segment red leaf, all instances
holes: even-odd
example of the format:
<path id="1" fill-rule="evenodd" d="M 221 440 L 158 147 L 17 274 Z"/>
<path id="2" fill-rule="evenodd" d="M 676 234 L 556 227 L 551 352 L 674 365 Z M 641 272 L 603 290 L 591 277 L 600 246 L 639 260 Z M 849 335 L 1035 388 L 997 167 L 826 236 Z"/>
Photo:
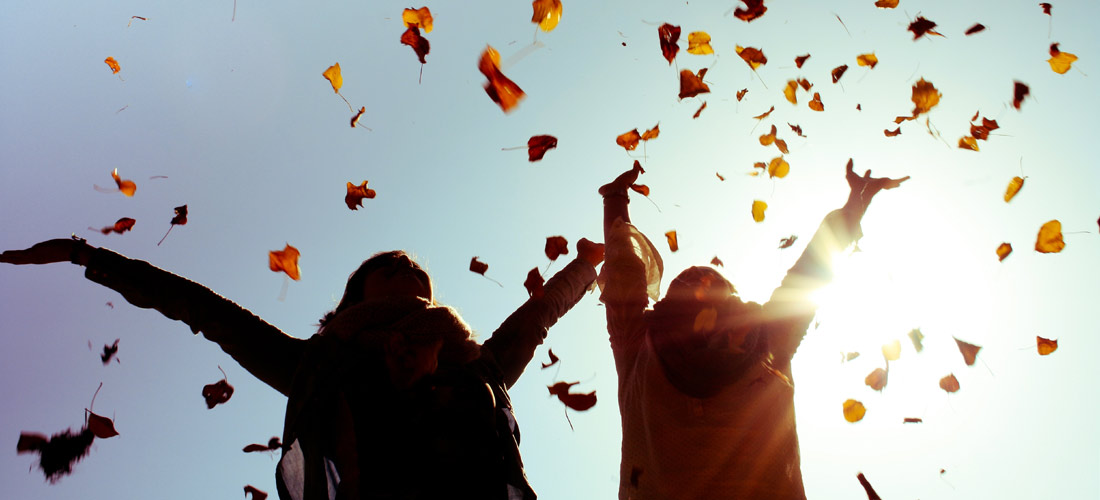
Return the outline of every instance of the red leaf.
<path id="1" fill-rule="evenodd" d="M 265 500 L 269 494 L 250 485 L 246 485 L 244 488 L 244 492 L 246 497 L 251 493 L 252 497 L 252 500 Z"/>
<path id="2" fill-rule="evenodd" d="M 979 23 L 977 23 L 965 31 L 965 35 L 969 36 L 985 30 L 986 28 L 985 26 Z"/>
<path id="3" fill-rule="evenodd" d="M 1043 2 L 1038 5 L 1043 9 L 1043 13 L 1049 16 L 1052 16 L 1051 10 L 1052 8 L 1052 4 Z"/>
<path id="4" fill-rule="evenodd" d="M 489 267 L 486 263 L 479 261 L 477 255 L 471 259 L 470 270 L 478 274 L 485 275 Z"/>
<path id="5" fill-rule="evenodd" d="M 669 63 L 671 65 L 679 49 L 677 43 L 681 33 L 681 28 L 664 22 L 658 29 L 659 38 L 662 54 Z"/>
<path id="6" fill-rule="evenodd" d="M 216 383 L 206 385 L 203 387 L 202 394 L 205 399 L 208 409 L 213 409 L 216 405 L 227 402 L 231 397 L 235 389 L 224 378 Z"/>
<path id="7" fill-rule="evenodd" d="M 558 356 L 556 356 L 553 352 L 551 348 L 549 351 L 549 355 L 550 363 L 541 363 L 541 368 L 545 369 L 556 364 L 559 360 Z"/>
<path id="8" fill-rule="evenodd" d="M 796 57 L 795 60 L 796 66 L 797 68 L 801 68 L 804 63 L 811 56 L 808 54 L 805 55 Z"/>
<path id="9" fill-rule="evenodd" d="M 832 82 L 835 84 L 840 80 L 848 68 L 848 65 L 842 65 L 835 68 L 831 71 Z"/>
<path id="10" fill-rule="evenodd" d="M 1028 85 L 1018 81 L 1014 81 L 1014 91 L 1013 106 L 1019 111 L 1024 98 L 1028 96 L 1030 92 Z"/>
<path id="11" fill-rule="evenodd" d="M 593 407 L 597 400 L 596 396 L 594 391 L 586 394 L 569 392 L 570 387 L 580 382 L 565 383 L 567 382 L 558 382 L 551 386 L 547 386 L 550 394 L 556 396 L 568 407 L 576 411 L 584 411 Z"/>
<path id="12" fill-rule="evenodd" d="M 87 428 L 98 438 L 104 439 L 119 435 L 119 434 L 114 427 L 113 421 L 105 417 L 100 416 L 94 413 L 89 411 Z"/>
<path id="13" fill-rule="evenodd" d="M 99 230 L 102 234 L 106 235 L 114 232 L 120 234 L 131 230 L 136 222 L 136 220 L 128 217 L 124 217 L 117 220 L 113 226 L 106 226 Z"/>
<path id="14" fill-rule="evenodd" d="M 559 256 L 568 254 L 568 244 L 566 239 L 562 236 L 550 236 L 552 237 L 547 237 L 544 252 L 548 258 L 552 261 L 556 260 Z"/>
<path id="15" fill-rule="evenodd" d="M 414 26 L 410 26 L 402 35 L 400 39 L 400 43 L 410 46 L 416 54 L 421 64 L 426 64 L 425 56 L 430 52 L 430 45 L 428 41 L 420 35 L 420 31 L 418 27 Z"/>
<path id="16" fill-rule="evenodd" d="M 738 7 L 735 11 L 733 16 L 746 22 L 750 22 L 760 17 L 767 11 L 767 7 L 763 5 L 763 0 L 742 0 L 746 7 L 745 9 Z"/>
<path id="17" fill-rule="evenodd" d="M 529 156 L 529 162 L 533 162 L 541 160 L 548 150 L 556 148 L 557 144 L 557 138 L 550 135 L 537 135 L 532 137 L 528 140 L 527 144 Z"/>
<path id="18" fill-rule="evenodd" d="M 938 24 L 918 15 L 916 20 L 909 24 L 908 30 L 914 33 L 914 40 L 915 40 L 926 34 L 942 36 L 943 35 L 933 30 Z"/>
<path id="19" fill-rule="evenodd" d="M 544 291 L 544 281 L 537 267 L 530 270 L 524 283 L 524 286 L 532 298 L 538 299 L 542 298 Z"/>
<path id="20" fill-rule="evenodd" d="M 116 354 L 118 350 L 118 346 L 120 339 L 116 339 L 113 344 L 109 345 L 105 344 L 101 356 L 101 360 L 104 365 L 107 365 Z"/>

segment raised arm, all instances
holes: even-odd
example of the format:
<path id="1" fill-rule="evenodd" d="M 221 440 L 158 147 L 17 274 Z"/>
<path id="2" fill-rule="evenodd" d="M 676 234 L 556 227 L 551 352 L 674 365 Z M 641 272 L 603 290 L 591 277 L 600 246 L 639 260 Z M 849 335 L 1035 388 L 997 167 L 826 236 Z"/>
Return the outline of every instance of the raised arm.
<path id="1" fill-rule="evenodd" d="M 817 308 L 809 295 L 831 281 L 833 276 L 832 259 L 835 253 L 844 249 L 862 237 L 860 222 L 872 199 L 880 190 L 897 188 L 910 177 L 895 179 L 870 177 L 871 171 L 867 170 L 862 177 L 854 172 L 853 161 L 849 159 L 846 169 L 846 179 L 850 188 L 850 194 L 844 206 L 828 214 L 824 219 L 804 251 L 762 309 L 768 326 L 767 332 L 776 367 L 786 371 L 790 360 L 805 334 Z"/>
<path id="2" fill-rule="evenodd" d="M 85 278 L 119 292 L 129 302 L 139 307 L 155 309 L 167 317 L 187 323 L 194 333 L 202 332 L 207 339 L 215 342 L 252 374 L 283 394 L 289 394 L 293 373 L 298 364 L 305 341 L 291 337 L 235 303 L 196 283 L 142 261 L 128 258 L 104 248 L 95 248 L 78 239 L 56 239 L 43 242 L 24 250 L 0 252 L 0 262 L 16 264 L 42 264 L 68 261 L 86 267 Z"/>

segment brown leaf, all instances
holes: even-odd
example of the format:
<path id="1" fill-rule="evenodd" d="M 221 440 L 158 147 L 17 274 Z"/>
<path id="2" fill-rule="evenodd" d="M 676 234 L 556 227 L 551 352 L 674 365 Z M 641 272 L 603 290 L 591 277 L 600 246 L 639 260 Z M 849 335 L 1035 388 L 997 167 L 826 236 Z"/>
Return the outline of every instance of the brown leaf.
<path id="1" fill-rule="evenodd" d="M 500 54 L 490 46 L 486 46 L 479 61 L 478 67 L 480 72 L 489 80 L 484 86 L 487 95 L 506 113 L 513 109 L 526 96 L 520 87 L 501 73 L 500 65 Z"/>
<path id="2" fill-rule="evenodd" d="M 980 32 L 985 30 L 987 28 L 983 24 L 977 23 L 972 26 L 966 30 L 965 35 L 969 36 Z"/>
<path id="3" fill-rule="evenodd" d="M 55 483 L 62 477 L 72 472 L 72 467 L 87 455 L 95 437 L 92 431 L 84 427 L 79 433 L 75 433 L 70 429 L 55 434 L 48 439 L 42 434 L 21 432 L 17 445 L 17 453 L 39 453 L 39 465 L 49 483 Z"/>
<path id="4" fill-rule="evenodd" d="M 1030 92 L 1028 85 L 1018 81 L 1015 81 L 1013 94 L 1014 94 L 1013 102 L 1013 106 L 1019 111 L 1024 98 L 1028 96 Z"/>
<path id="5" fill-rule="evenodd" d="M 636 192 L 645 196 L 650 196 L 650 188 L 643 184 L 633 184 L 628 187 Z"/>
<path id="6" fill-rule="evenodd" d="M 899 126 L 896 130 L 892 131 L 888 130 L 889 129 L 884 129 L 884 135 L 887 137 L 892 137 L 897 136 L 901 134 L 901 130 Z"/>
<path id="7" fill-rule="evenodd" d="M 876 391 L 881 391 L 887 383 L 888 375 L 887 371 L 882 368 L 877 368 L 865 377 L 865 384 Z"/>
<path id="8" fill-rule="evenodd" d="M 529 162 L 533 162 L 541 160 L 548 150 L 556 148 L 557 144 L 557 138 L 550 135 L 537 135 L 531 137 L 527 143 L 529 158 Z"/>
<path id="9" fill-rule="evenodd" d="M 831 71 L 832 82 L 835 84 L 839 81 L 848 68 L 848 65 L 842 65 L 835 68 Z"/>
<path id="10" fill-rule="evenodd" d="M 232 396 L 234 389 L 227 381 L 224 377 L 223 379 L 211 384 L 208 384 L 203 387 L 202 394 L 205 399 L 208 409 L 213 409 L 216 405 L 227 402 Z"/>
<path id="11" fill-rule="evenodd" d="M 407 28 L 400 38 L 400 43 L 410 46 L 416 54 L 421 64 L 426 64 L 426 56 L 430 50 L 430 44 L 427 39 L 423 38 L 420 34 L 420 30 L 417 26 L 412 26 Z"/>
<path id="12" fill-rule="evenodd" d="M 553 353 L 552 349 L 549 349 L 549 363 L 541 363 L 541 368 L 545 369 L 550 367 L 559 362 L 559 358 Z"/>
<path id="13" fill-rule="evenodd" d="M 1036 250 L 1041 253 L 1057 253 L 1063 250 L 1065 245 L 1061 231 L 1061 223 L 1057 220 L 1051 220 L 1044 224 L 1040 229 L 1035 246 Z"/>
<path id="14" fill-rule="evenodd" d="M 113 344 L 107 345 L 109 344 L 104 345 L 102 354 L 100 355 L 103 365 L 108 365 L 112 359 L 117 353 L 120 339 L 116 339 Z"/>
<path id="15" fill-rule="evenodd" d="M 567 240 L 562 236 L 552 236 L 546 238 L 546 242 L 544 248 L 545 255 L 552 261 L 556 260 L 559 256 L 564 255 L 569 253 Z"/>
<path id="16" fill-rule="evenodd" d="M 641 136 L 636 128 L 619 135 L 616 139 L 616 143 L 628 151 L 631 151 L 635 149 L 641 139 Z"/>
<path id="17" fill-rule="evenodd" d="M 1037 348 L 1039 355 L 1045 356 L 1051 354 L 1057 349 L 1058 345 L 1058 341 L 1044 338 L 1040 336 L 1037 336 Z"/>
<path id="18" fill-rule="evenodd" d="M 89 411 L 88 412 L 88 419 L 87 428 L 98 438 L 104 439 L 119 435 L 115 428 L 112 420 Z"/>
<path id="19" fill-rule="evenodd" d="M 746 22 L 750 22 L 760 17 L 767 11 L 767 7 L 763 5 L 763 0 L 740 0 L 745 4 L 745 8 L 738 7 L 734 12 L 735 17 Z"/>
<path id="20" fill-rule="evenodd" d="M 530 270 L 523 284 L 531 297 L 537 299 L 543 298 L 544 292 L 544 281 L 537 267 Z"/>
<path id="21" fill-rule="evenodd" d="M 767 59 L 761 49 L 750 47 L 742 47 L 736 44 L 735 49 L 737 53 L 749 66 L 753 71 L 767 63 Z"/>
<path id="22" fill-rule="evenodd" d="M 580 382 L 565 383 L 567 382 L 557 382 L 552 386 L 548 386 L 549 394 L 555 396 L 568 407 L 576 411 L 584 411 L 593 407 L 597 401 L 596 396 L 594 391 L 586 394 L 578 393 L 569 393 L 569 389 Z"/>
<path id="23" fill-rule="evenodd" d="M 741 101 L 748 91 L 747 87 L 746 89 L 739 90 L 736 94 L 736 97 L 737 101 Z"/>
<path id="24" fill-rule="evenodd" d="M 244 491 L 246 498 L 250 493 L 252 496 L 252 500 L 265 500 L 268 495 L 266 492 L 262 491 L 251 485 L 247 485 L 244 487 Z"/>
<path id="25" fill-rule="evenodd" d="M 761 120 L 769 116 L 774 110 L 774 106 L 771 106 L 769 110 L 766 112 L 762 114 L 753 117 L 754 119 Z"/>
<path id="26" fill-rule="evenodd" d="M 365 112 L 365 107 L 361 107 L 359 111 L 351 118 L 350 123 L 351 128 L 355 128 L 358 124 Z"/>
<path id="27" fill-rule="evenodd" d="M 640 137 L 642 141 L 646 141 L 657 138 L 660 132 L 659 127 L 659 123 L 652 128 L 643 133 Z"/>
<path id="28" fill-rule="evenodd" d="M 943 35 L 933 30 L 938 24 L 918 15 L 916 20 L 911 23 L 908 28 L 909 31 L 913 32 L 915 40 L 926 34 L 932 35 L 943 36 Z"/>
<path id="29" fill-rule="evenodd" d="M 693 113 L 692 119 L 696 119 L 700 116 L 702 112 L 707 106 L 707 102 L 705 100 L 694 114 Z"/>
<path id="30" fill-rule="evenodd" d="M 711 89 L 702 80 L 707 71 L 707 68 L 701 68 L 698 72 L 693 74 L 690 70 L 684 69 L 680 71 L 680 87 L 679 98 L 681 99 L 693 97 L 703 93 L 709 93 Z"/>
<path id="31" fill-rule="evenodd" d="M 664 22 L 658 29 L 659 41 L 662 54 L 669 63 L 671 65 L 679 49 L 677 43 L 681 33 L 681 28 Z"/>
<path id="32" fill-rule="evenodd" d="M 794 131 L 798 136 L 802 137 L 806 137 L 803 133 L 803 132 L 802 128 L 798 125 L 793 125 L 789 123 L 788 124 L 792 131 Z"/>
<path id="33" fill-rule="evenodd" d="M 469 269 L 473 272 L 484 276 L 487 271 L 489 266 L 486 263 L 479 261 L 477 256 L 474 256 L 471 260 Z"/>
<path id="34" fill-rule="evenodd" d="M 784 249 L 789 248 L 795 243 L 798 238 L 796 235 L 791 235 L 788 237 L 782 238 L 778 247 L 780 249 Z"/>
<path id="35" fill-rule="evenodd" d="M 292 279 L 296 281 L 300 279 L 300 269 L 298 265 L 298 260 L 300 256 L 300 252 L 293 246 L 286 244 L 284 249 L 279 251 L 269 251 L 269 267 L 271 271 L 276 272 L 283 271 Z"/>
<path id="36" fill-rule="evenodd" d="M 957 379 L 953 374 L 949 374 L 949 375 L 942 378 L 939 382 L 939 387 L 945 391 L 949 393 L 953 393 L 958 391 L 961 388 Z"/>
<path id="37" fill-rule="evenodd" d="M 982 347 L 957 339 L 959 338 L 954 338 L 967 366 L 972 366 L 976 361 L 976 357 L 981 348 Z"/>
<path id="38" fill-rule="evenodd" d="M 363 205 L 363 199 L 373 199 L 376 195 L 376 191 L 367 187 L 368 181 L 364 180 L 360 185 L 356 185 L 351 182 L 347 182 L 346 189 L 345 202 L 349 209 L 356 210 Z"/>
<path id="39" fill-rule="evenodd" d="M 878 0 L 875 2 L 875 6 L 882 9 L 889 8 L 895 8 L 898 6 L 899 0 Z"/>
<path id="40" fill-rule="evenodd" d="M 106 235 L 113 232 L 116 233 L 121 234 L 132 229 L 136 222 L 134 218 L 124 217 L 119 219 L 111 226 L 106 226 L 99 230 L 102 234 Z"/>
<path id="41" fill-rule="evenodd" d="M 722 261 L 716 256 L 710 261 L 710 264 L 715 266 L 718 267 L 724 267 L 724 265 Z"/>
<path id="42" fill-rule="evenodd" d="M 824 106 L 822 102 L 820 97 L 820 93 L 815 92 L 812 100 L 808 104 L 809 108 L 816 111 L 823 112 L 824 110 Z"/>
<path id="43" fill-rule="evenodd" d="M 1039 4 L 1043 11 L 1043 13 L 1049 16 L 1052 16 L 1051 9 L 1052 11 L 1052 4 L 1044 2 Z"/>
<path id="44" fill-rule="evenodd" d="M 800 69 L 807 59 L 811 57 L 810 54 L 805 54 L 807 55 L 797 56 L 795 59 L 796 67 Z"/>

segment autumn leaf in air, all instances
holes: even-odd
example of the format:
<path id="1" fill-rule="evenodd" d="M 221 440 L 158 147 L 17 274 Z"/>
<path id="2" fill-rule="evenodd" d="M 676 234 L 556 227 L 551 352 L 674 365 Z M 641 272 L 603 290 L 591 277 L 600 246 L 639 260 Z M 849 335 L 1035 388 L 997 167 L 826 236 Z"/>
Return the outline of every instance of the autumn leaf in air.
<path id="1" fill-rule="evenodd" d="M 1010 243 L 1005 242 L 999 245 L 996 251 L 999 261 L 1002 261 L 1010 255 L 1012 251 L 1012 247 Z"/>
<path id="2" fill-rule="evenodd" d="M 641 139 L 641 135 L 636 128 L 619 135 L 616 139 L 616 143 L 628 151 L 634 150 L 637 146 Z"/>
<path id="3" fill-rule="evenodd" d="M 748 88 L 737 91 L 736 96 L 737 101 L 741 101 L 748 91 Z"/>
<path id="4" fill-rule="evenodd" d="M 848 65 L 842 65 L 835 68 L 831 71 L 832 82 L 835 84 L 839 81 L 848 68 Z"/>
<path id="5" fill-rule="evenodd" d="M 665 59 L 671 64 L 679 49 L 677 43 L 681 32 L 681 28 L 664 22 L 658 29 L 660 48 Z"/>
<path id="6" fill-rule="evenodd" d="M 102 362 L 105 366 L 109 364 L 112 359 L 117 353 L 120 339 L 115 339 L 114 343 L 109 345 L 105 344 L 103 348 L 103 351 L 100 356 Z"/>
<path id="7" fill-rule="evenodd" d="M 986 28 L 983 24 L 977 23 L 972 26 L 966 30 L 965 35 L 969 36 L 980 32 L 985 30 Z"/>
<path id="8" fill-rule="evenodd" d="M 1013 106 L 1019 111 L 1024 98 L 1028 96 L 1030 92 L 1029 87 L 1025 84 L 1016 80 L 1014 83 L 1013 100 Z"/>
<path id="9" fill-rule="evenodd" d="M 418 9 L 404 8 L 402 15 L 402 20 L 406 28 L 414 27 L 421 29 L 426 33 L 430 33 L 433 29 L 433 18 L 429 8 L 425 6 Z"/>
<path id="10" fill-rule="evenodd" d="M 976 357 L 981 348 L 981 347 L 961 340 L 957 338 L 954 338 L 967 366 L 972 366 L 976 361 Z"/>
<path id="11" fill-rule="evenodd" d="M 923 342 L 924 336 L 919 328 L 915 328 L 907 334 L 911 341 L 913 345 L 916 352 L 920 353 L 923 349 Z"/>
<path id="12" fill-rule="evenodd" d="M 901 346 L 900 341 L 896 339 L 886 344 L 882 345 L 882 351 L 884 358 L 888 361 L 894 361 L 900 358 L 901 350 Z"/>
<path id="13" fill-rule="evenodd" d="M 711 266 L 712 265 L 718 267 L 724 267 L 724 265 L 722 261 L 716 256 L 710 261 Z"/>
<path id="14" fill-rule="evenodd" d="M 942 94 L 936 89 L 932 83 L 922 79 L 912 86 L 912 95 L 911 99 L 915 106 L 911 117 L 899 117 L 895 120 L 896 124 L 906 120 L 915 120 L 919 115 L 929 111 L 938 104 Z"/>
<path id="15" fill-rule="evenodd" d="M 247 485 L 244 487 L 244 491 L 246 498 L 249 494 L 253 495 L 251 500 L 266 500 L 268 495 L 266 492 L 262 491 L 251 485 Z"/>
<path id="16" fill-rule="evenodd" d="M 959 139 L 958 146 L 961 149 L 967 149 L 975 151 L 979 151 L 979 147 L 974 137 L 966 136 Z"/>
<path id="17" fill-rule="evenodd" d="M 365 107 L 361 107 L 359 111 L 351 118 L 350 123 L 350 127 L 355 128 L 358 124 L 362 117 L 365 113 Z"/>
<path id="18" fill-rule="evenodd" d="M 548 150 L 556 148 L 557 144 L 557 138 L 550 135 L 537 135 L 531 137 L 527 143 L 529 158 L 529 162 L 533 162 L 541 160 Z"/>
<path id="19" fill-rule="evenodd" d="M 778 249 L 783 249 L 790 248 L 797 241 L 798 237 L 795 235 L 791 235 L 781 239 L 779 244 Z"/>
<path id="20" fill-rule="evenodd" d="M 1062 251 L 1065 246 L 1061 229 L 1061 223 L 1057 220 L 1051 220 L 1041 226 L 1035 246 L 1036 250 L 1041 253 L 1057 253 Z"/>
<path id="21" fill-rule="evenodd" d="M 770 115 L 774 110 L 774 106 L 772 106 L 768 111 L 759 115 L 753 117 L 753 118 L 758 120 L 762 120 Z"/>
<path id="22" fill-rule="evenodd" d="M 649 196 L 651 191 L 647 185 L 641 184 L 633 184 L 628 187 L 632 190 L 644 196 Z"/>
<path id="23" fill-rule="evenodd" d="M 796 93 L 799 87 L 797 80 L 788 80 L 786 85 L 783 91 L 785 98 L 792 104 L 797 104 L 797 100 Z"/>
<path id="24" fill-rule="evenodd" d="M 183 206 L 174 207 L 174 216 L 170 221 L 170 225 L 169 229 L 159 242 L 157 243 L 158 247 L 164 240 L 173 228 L 178 225 L 186 225 L 187 223 L 188 210 L 187 205 L 181 205 Z"/>
<path id="25" fill-rule="evenodd" d="M 553 353 L 552 349 L 548 350 L 549 363 L 541 363 L 542 370 L 548 368 L 554 365 L 559 362 L 559 357 Z"/>
<path id="26" fill-rule="evenodd" d="M 680 75 L 680 87 L 679 98 L 681 99 L 693 97 L 703 93 L 709 93 L 710 89 L 702 80 L 708 69 L 703 67 L 697 73 L 693 73 L 689 70 L 685 69 L 681 70 Z"/>
<path id="27" fill-rule="evenodd" d="M 706 108 L 708 102 L 704 101 L 698 110 L 693 114 L 692 119 L 696 119 L 701 115 L 702 111 Z"/>
<path id="28" fill-rule="evenodd" d="M 279 437 L 273 436 L 267 444 L 250 444 L 245 446 L 242 451 L 246 453 L 276 451 L 283 447 Z"/>
<path id="29" fill-rule="evenodd" d="M 865 384 L 875 391 L 881 391 L 887 383 L 888 376 L 888 372 L 882 368 L 877 368 L 865 377 Z"/>
<path id="30" fill-rule="evenodd" d="M 812 100 L 808 102 L 808 107 L 815 111 L 824 112 L 824 106 L 821 100 L 820 93 L 815 92 Z"/>
<path id="31" fill-rule="evenodd" d="M 360 185 L 356 185 L 351 182 L 347 182 L 346 189 L 345 202 L 349 209 L 356 210 L 363 205 L 363 199 L 372 199 L 376 197 L 376 191 L 367 187 L 368 181 L 364 180 Z"/>
<path id="32" fill-rule="evenodd" d="M 803 134 L 803 131 L 800 125 L 793 125 L 789 123 L 788 124 L 788 125 L 794 133 L 795 132 L 798 136 L 803 137 L 808 137 Z"/>
<path id="33" fill-rule="evenodd" d="M 286 273 L 292 280 L 300 280 L 300 269 L 298 263 L 300 253 L 298 249 L 286 243 L 284 250 L 274 251 L 269 251 L 269 267 L 271 271 L 276 272 L 282 271 Z"/>
<path id="34" fill-rule="evenodd" d="M 992 120 L 983 117 L 981 125 L 974 123 L 971 124 L 970 132 L 975 139 L 982 140 L 987 140 L 990 132 L 999 128 L 999 126 L 996 120 Z"/>
<path id="35" fill-rule="evenodd" d="M 1037 336 L 1037 349 L 1039 354 L 1045 356 L 1050 354 L 1056 350 L 1058 346 L 1058 341 L 1044 338 L 1040 336 Z"/>
<path id="36" fill-rule="evenodd" d="M 901 130 L 900 127 L 899 127 L 892 131 L 888 129 L 884 129 L 884 135 L 887 137 L 893 137 L 897 136 L 901 134 Z"/>
<path id="37" fill-rule="evenodd" d="M 640 138 L 642 141 L 646 141 L 657 138 L 660 134 L 659 123 L 652 128 L 641 134 Z"/>
<path id="38" fill-rule="evenodd" d="M 1044 2 L 1039 4 L 1043 11 L 1043 13 L 1049 16 L 1052 16 L 1052 4 Z"/>
<path id="39" fill-rule="evenodd" d="M 767 203 L 763 201 L 759 200 L 754 200 L 752 207 L 752 216 L 755 222 L 762 222 L 765 217 L 765 212 L 767 208 Z"/>
<path id="40" fill-rule="evenodd" d="M 943 37 L 943 35 L 933 30 L 937 25 L 937 24 L 923 17 L 919 16 L 908 26 L 908 30 L 914 34 L 914 40 L 915 40 L 926 34 L 939 36 Z"/>
<path id="41" fill-rule="evenodd" d="M 124 217 L 117 220 L 113 225 L 104 227 L 97 230 L 106 235 L 113 232 L 119 234 L 132 230 L 132 229 L 136 222 L 134 218 Z"/>
<path id="42" fill-rule="evenodd" d="M 1011 180 L 1006 189 L 1004 196 L 1004 200 L 1006 203 L 1011 201 L 1022 188 L 1024 184 L 1024 178 L 1017 176 Z"/>
<path id="43" fill-rule="evenodd" d="M 735 49 L 737 53 L 749 66 L 754 71 L 767 63 L 767 59 L 762 50 L 751 47 L 743 47 L 736 44 Z"/>
<path id="44" fill-rule="evenodd" d="M 227 402 L 233 394 L 234 390 L 233 386 L 228 383 L 223 370 L 223 379 L 211 384 L 208 384 L 203 387 L 202 394 L 209 409 L 213 408 L 217 405 Z"/>
<path id="45" fill-rule="evenodd" d="M 489 266 L 485 263 L 478 260 L 476 256 L 472 258 L 470 265 L 470 270 L 475 273 L 483 275 L 487 272 Z"/>
<path id="46" fill-rule="evenodd" d="M 91 431 L 96 438 L 105 439 L 119 435 L 112 420 L 87 410 L 87 429 Z"/>
<path id="47" fill-rule="evenodd" d="M 120 72 L 120 66 L 118 62 L 112 57 L 107 57 L 104 61 L 109 67 L 112 71 L 112 74 L 116 74 Z"/>
<path id="48" fill-rule="evenodd" d="M 426 56 L 430 51 L 430 44 L 428 40 L 421 36 L 419 27 L 413 26 L 407 28 L 400 38 L 400 43 L 410 46 L 414 51 L 418 58 L 420 64 L 426 64 Z"/>
<path id="49" fill-rule="evenodd" d="M 701 31 L 689 33 L 688 38 L 689 46 L 687 50 L 688 53 L 696 55 L 705 55 L 714 53 L 713 49 L 710 44 L 711 38 L 708 33 Z"/>
<path id="50" fill-rule="evenodd" d="M 552 386 L 548 386 L 549 393 L 557 398 L 569 408 L 578 411 L 584 411 L 593 407 L 597 400 L 596 396 L 594 391 L 586 394 L 580 393 L 569 393 L 569 389 L 580 382 L 557 382 Z"/>
<path id="51" fill-rule="evenodd" d="M 528 292 L 530 297 L 536 299 L 540 299 L 544 294 L 544 281 L 537 267 L 530 270 L 523 284 L 525 288 Z"/>
<path id="52" fill-rule="evenodd" d="M 111 175 L 121 193 L 129 197 L 135 196 L 136 188 L 136 184 L 130 180 L 123 180 L 118 173 L 117 168 L 112 171 Z"/>
<path id="53" fill-rule="evenodd" d="M 801 56 L 797 56 L 795 59 L 796 67 L 800 69 L 805 62 L 807 60 L 811 57 L 810 54 L 806 54 Z"/>
<path id="54" fill-rule="evenodd" d="M 674 252 L 678 251 L 678 242 L 677 233 L 674 229 L 665 233 L 666 239 L 670 249 L 670 251 Z"/>
<path id="55" fill-rule="evenodd" d="M 535 0 L 532 2 L 533 12 L 531 22 L 537 24 L 542 31 L 549 32 L 553 30 L 559 22 L 561 17 L 563 8 L 561 0 Z"/>
<path id="56" fill-rule="evenodd" d="M 899 5 L 899 0 L 878 0 L 874 3 L 876 7 L 884 9 L 889 8 L 895 8 Z"/>
<path id="57" fill-rule="evenodd" d="M 859 66 L 867 66 L 872 69 L 878 64 L 878 60 L 877 56 L 873 53 L 868 53 L 857 56 L 856 61 Z"/>
<path id="58" fill-rule="evenodd" d="M 1059 74 L 1065 74 L 1070 68 L 1073 62 L 1075 62 L 1078 58 L 1077 56 L 1071 53 L 1059 51 L 1059 43 L 1053 43 L 1050 47 L 1049 52 L 1052 57 L 1048 61 L 1053 71 Z"/>
<path id="59" fill-rule="evenodd" d="M 948 393 L 952 393 L 956 392 L 960 389 L 960 385 L 957 379 L 953 374 L 949 374 L 949 375 L 942 378 L 939 382 L 939 387 Z"/>
<path id="60" fill-rule="evenodd" d="M 853 399 L 848 399 L 842 404 L 843 415 L 846 421 L 853 423 L 857 422 L 863 419 L 866 413 L 866 409 L 862 403 Z"/>
<path id="61" fill-rule="evenodd" d="M 546 238 L 544 250 L 545 255 L 552 261 L 555 261 L 559 256 L 569 254 L 567 239 L 562 236 L 552 236 Z"/>
<path id="62" fill-rule="evenodd" d="M 39 453 L 39 466 L 49 483 L 55 483 L 64 476 L 71 473 L 73 465 L 81 460 L 87 455 L 94 440 L 95 436 L 91 430 L 85 427 L 78 434 L 69 429 L 55 434 L 48 438 L 42 434 L 22 432 L 19 437 L 17 444 L 17 453 Z"/>
<path id="63" fill-rule="evenodd" d="M 767 11 L 767 7 L 763 5 L 763 0 L 741 0 L 745 4 L 745 8 L 738 7 L 734 12 L 735 17 L 746 22 L 750 22 L 760 17 Z"/>
<path id="64" fill-rule="evenodd" d="M 479 71 L 489 80 L 484 86 L 486 92 L 492 100 L 498 104 L 504 112 L 508 112 L 512 109 L 524 98 L 525 94 L 520 87 L 511 80 L 504 76 L 500 69 L 500 54 L 493 48 L 488 45 L 483 52 L 478 65 Z"/>
<path id="65" fill-rule="evenodd" d="M 341 87 L 343 82 L 339 63 L 338 62 L 327 68 L 322 74 L 325 79 L 329 81 L 335 93 L 339 93 Z"/>
<path id="66" fill-rule="evenodd" d="M 767 169 L 770 178 L 784 178 L 789 172 L 790 167 L 789 163 L 784 160 L 782 156 L 773 158 L 768 164 Z"/>

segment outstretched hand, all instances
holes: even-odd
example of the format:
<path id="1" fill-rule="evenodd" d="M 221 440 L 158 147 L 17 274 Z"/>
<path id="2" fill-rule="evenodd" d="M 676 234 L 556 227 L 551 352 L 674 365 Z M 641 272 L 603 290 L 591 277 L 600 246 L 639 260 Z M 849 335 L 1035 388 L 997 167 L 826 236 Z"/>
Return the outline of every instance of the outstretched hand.
<path id="1" fill-rule="evenodd" d="M 8 250 L 0 253 L 0 262 L 19 265 L 30 264 L 46 264 L 58 262 L 67 262 L 74 261 L 80 264 L 86 264 L 92 247 L 80 240 L 72 238 L 62 238 L 49 240 L 38 243 L 29 248 L 21 250 Z"/>
<path id="2" fill-rule="evenodd" d="M 605 196 L 618 193 L 625 194 L 628 188 L 635 183 L 639 175 L 645 172 L 639 161 L 635 160 L 632 169 L 621 174 L 611 182 L 600 187 L 598 191 L 600 195 Z"/>
<path id="3" fill-rule="evenodd" d="M 896 188 L 911 177 L 907 176 L 898 179 L 882 178 L 871 178 L 871 170 L 867 169 L 862 177 L 854 172 L 853 162 L 850 158 L 846 167 L 846 179 L 850 188 L 849 198 L 846 207 L 857 209 L 861 215 L 864 212 L 874 196 L 881 190 Z"/>

